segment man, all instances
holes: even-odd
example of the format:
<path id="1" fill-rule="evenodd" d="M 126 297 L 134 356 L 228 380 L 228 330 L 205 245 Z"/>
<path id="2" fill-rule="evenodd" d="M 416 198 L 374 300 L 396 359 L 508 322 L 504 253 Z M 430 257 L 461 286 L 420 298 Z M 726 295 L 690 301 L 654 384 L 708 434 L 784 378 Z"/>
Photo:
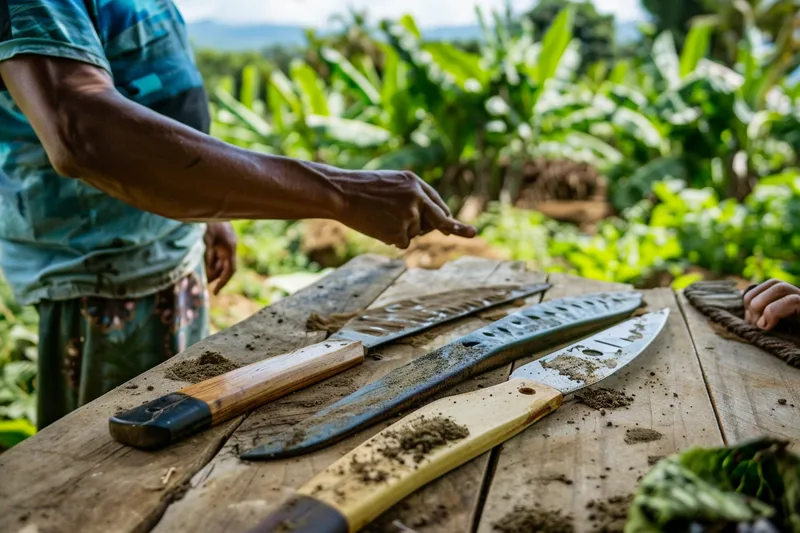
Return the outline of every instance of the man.
<path id="1" fill-rule="evenodd" d="M 800 288 L 785 282 L 776 279 L 772 279 L 748 290 L 744 296 L 745 320 L 752 325 L 768 331 L 774 329 L 781 320 L 800 315 Z"/>
<path id="2" fill-rule="evenodd" d="M 413 237 L 434 230 L 471 237 L 475 229 L 457 222 L 434 190 L 409 172 L 358 172 L 247 151 L 210 138 L 206 95 L 190 50 L 183 20 L 171 0 L 0 0 L 0 171 L 0 265 L 21 304 L 36 304 L 41 318 L 38 379 L 40 428 L 200 340 L 207 332 L 206 272 L 218 291 L 233 275 L 235 240 L 227 219 L 269 219 L 331 218 L 402 249 Z"/>

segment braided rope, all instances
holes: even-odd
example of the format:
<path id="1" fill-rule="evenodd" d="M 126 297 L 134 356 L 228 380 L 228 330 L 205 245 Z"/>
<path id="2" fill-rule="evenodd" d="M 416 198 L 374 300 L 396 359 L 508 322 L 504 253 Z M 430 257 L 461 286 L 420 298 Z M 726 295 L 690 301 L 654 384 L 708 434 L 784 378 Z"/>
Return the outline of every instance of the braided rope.
<path id="1" fill-rule="evenodd" d="M 684 293 L 688 301 L 703 314 L 732 333 L 758 347 L 776 356 L 793 367 L 800 368 L 800 348 L 797 343 L 779 337 L 772 333 L 764 331 L 747 323 L 743 318 L 734 313 L 743 313 L 742 293 L 738 290 L 733 282 L 697 282 L 686 288 Z M 799 341 L 795 335 L 790 335 Z"/>

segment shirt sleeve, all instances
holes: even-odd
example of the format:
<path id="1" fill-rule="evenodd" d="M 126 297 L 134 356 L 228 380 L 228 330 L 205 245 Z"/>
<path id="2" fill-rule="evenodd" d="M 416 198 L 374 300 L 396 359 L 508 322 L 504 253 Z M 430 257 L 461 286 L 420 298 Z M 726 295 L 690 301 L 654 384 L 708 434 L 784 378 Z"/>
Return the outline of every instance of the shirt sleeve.
<path id="1" fill-rule="evenodd" d="M 31 54 L 76 60 L 97 66 L 111 72 L 109 62 L 105 56 L 102 43 L 90 12 L 95 3 L 82 0 L 0 0 L 0 62 L 22 54 Z"/>

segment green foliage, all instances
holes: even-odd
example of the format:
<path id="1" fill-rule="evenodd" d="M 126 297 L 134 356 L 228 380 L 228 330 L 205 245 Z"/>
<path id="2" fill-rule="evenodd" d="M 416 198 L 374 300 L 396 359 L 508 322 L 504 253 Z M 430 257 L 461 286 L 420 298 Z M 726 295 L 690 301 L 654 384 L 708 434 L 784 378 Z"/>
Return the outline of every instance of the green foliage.
<path id="1" fill-rule="evenodd" d="M 9 286 L 0 278 L 0 449 L 10 447 L 33 433 L 36 421 L 35 386 L 37 347 L 37 338 L 38 316 L 33 308 L 16 306 Z"/>
<path id="2" fill-rule="evenodd" d="M 573 9 L 574 36 L 580 40 L 584 68 L 602 61 L 608 61 L 614 59 L 614 39 L 615 29 L 613 16 L 599 14 L 593 2 L 573 1 L 565 2 L 561 0 L 541 0 L 531 11 L 524 15 L 532 21 L 536 35 L 541 35 L 558 20 L 558 15 L 563 12 L 565 5 Z"/>
<path id="3" fill-rule="evenodd" d="M 752 525 L 761 520 L 769 519 L 777 531 L 800 533 L 800 459 L 787 449 L 787 443 L 768 438 L 764 438 L 729 447 L 705 449 L 694 448 L 662 460 L 645 476 L 637 490 L 625 527 L 625 533 L 658 533 L 663 531 L 720 530 L 734 529 L 738 525 Z"/>

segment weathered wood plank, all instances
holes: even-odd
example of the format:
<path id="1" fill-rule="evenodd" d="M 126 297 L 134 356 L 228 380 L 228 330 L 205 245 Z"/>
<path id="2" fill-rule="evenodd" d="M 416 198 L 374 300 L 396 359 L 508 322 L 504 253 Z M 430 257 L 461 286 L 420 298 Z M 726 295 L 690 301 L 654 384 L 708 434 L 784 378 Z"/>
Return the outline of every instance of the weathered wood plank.
<path id="1" fill-rule="evenodd" d="M 372 256 L 366 256 L 353 261 L 311 287 L 264 309 L 252 317 L 199 343 L 179 355 L 69 415 L 0 457 L 0 531 L 76 532 L 95 533 L 147 531 L 159 518 L 164 509 L 190 478 L 214 456 L 242 418 L 237 418 L 159 452 L 146 452 L 123 446 L 110 438 L 106 420 L 118 408 L 130 408 L 180 388 L 184 384 L 164 378 L 164 370 L 174 362 L 196 357 L 207 350 L 214 350 L 239 363 L 248 363 L 322 340 L 323 333 L 305 333 L 305 322 L 311 312 L 328 313 L 356 311 L 367 306 L 405 270 L 403 264 Z M 165 483 L 161 478 L 171 471 Z"/>
<path id="2" fill-rule="evenodd" d="M 725 438 L 731 444 L 752 438 L 768 435 L 790 440 L 794 450 L 800 451 L 800 369 L 789 366 L 782 361 L 752 345 L 721 337 L 710 326 L 707 318 L 690 304 L 681 293 L 679 299 L 688 324 Z"/>
<path id="3" fill-rule="evenodd" d="M 494 525 L 518 507 L 531 507 L 538 503 L 543 509 L 560 511 L 570 516 L 576 532 L 595 531 L 605 518 L 595 507 L 587 508 L 590 501 L 601 502 L 630 495 L 640 476 L 648 470 L 648 457 L 663 456 L 694 445 L 720 445 L 722 440 L 687 328 L 672 292 L 666 288 L 643 292 L 650 310 L 669 306 L 672 310 L 667 326 L 649 349 L 621 373 L 605 380 L 601 386 L 625 392 L 635 399 L 627 409 L 596 411 L 570 397 L 558 411 L 496 449 L 497 461 L 477 531 L 481 533 L 496 532 Z M 559 275 L 550 277 L 557 290 L 572 294 L 606 289 L 610 287 L 585 280 L 575 279 L 559 283 Z M 654 429 L 662 434 L 660 440 L 647 443 L 625 444 L 626 430 L 637 428 Z"/>
<path id="4" fill-rule="evenodd" d="M 396 344 L 380 350 L 381 360 L 370 360 L 321 386 L 301 391 L 257 411 L 247 418 L 222 449 L 221 453 L 193 478 L 189 489 L 183 499 L 171 505 L 154 531 L 171 532 L 202 530 L 225 532 L 240 532 L 256 524 L 312 477 L 387 424 L 380 424 L 321 451 L 286 460 L 263 462 L 241 462 L 237 456 L 239 450 L 253 446 L 284 430 L 291 424 L 336 401 L 366 383 L 384 375 L 389 371 L 489 322 L 478 317 L 472 317 L 438 329 L 435 335 L 421 335 L 407 344 Z M 545 276 L 525 271 L 523 264 L 463 258 L 437 270 L 409 270 L 373 305 L 379 306 L 408 297 L 447 290 L 508 282 L 541 282 Z M 482 457 L 429 486 L 433 490 L 424 490 L 413 496 L 412 504 L 420 509 L 418 515 L 435 513 L 435 528 L 418 531 L 467 531 L 488 457 Z M 487 381 L 467 383 L 461 390 L 470 390 L 480 384 L 500 383 L 509 369 L 501 369 L 485 377 Z"/>

